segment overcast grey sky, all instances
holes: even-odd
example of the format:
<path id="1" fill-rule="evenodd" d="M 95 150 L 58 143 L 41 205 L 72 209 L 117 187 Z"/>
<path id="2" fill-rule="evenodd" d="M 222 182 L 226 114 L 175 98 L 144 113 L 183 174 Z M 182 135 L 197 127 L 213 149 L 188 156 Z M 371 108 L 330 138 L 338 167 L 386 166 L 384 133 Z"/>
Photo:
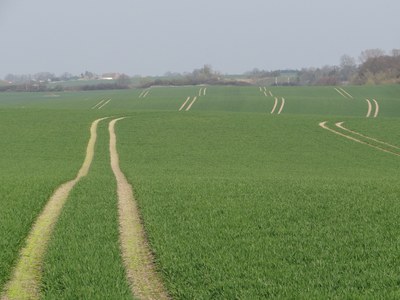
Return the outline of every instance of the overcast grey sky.
<path id="1" fill-rule="evenodd" d="M 222 73 L 241 73 L 257 67 L 266 70 L 320 66 L 327 64 L 338 64 L 341 54 L 348 54 L 357 57 L 361 51 L 370 48 L 381 48 L 387 51 L 400 47 L 400 0 L 287 0 L 283 1 L 259 0 L 108 0 L 0 0 L 0 78 L 9 73 L 23 74 L 47 71 L 59 74 L 66 71 L 77 75 L 86 70 L 98 73 L 117 71 L 129 74 L 161 75 L 168 71 L 184 72 L 209 64 Z"/>

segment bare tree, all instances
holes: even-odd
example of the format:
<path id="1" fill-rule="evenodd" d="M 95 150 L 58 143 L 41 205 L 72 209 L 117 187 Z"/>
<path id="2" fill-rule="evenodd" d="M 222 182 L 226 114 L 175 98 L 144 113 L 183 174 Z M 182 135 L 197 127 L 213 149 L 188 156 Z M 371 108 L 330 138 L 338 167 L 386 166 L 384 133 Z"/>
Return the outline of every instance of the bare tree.
<path id="1" fill-rule="evenodd" d="M 343 81 L 349 81 L 354 74 L 355 76 L 355 74 L 357 70 L 357 66 L 355 58 L 345 54 L 344 56 L 343 54 L 340 60 L 340 79 Z"/>
<path id="2" fill-rule="evenodd" d="M 359 59 L 360 63 L 362 64 L 368 60 L 369 59 L 378 57 L 383 56 L 385 55 L 385 51 L 381 49 L 377 48 L 375 49 L 367 49 L 361 52 Z"/>
<path id="3" fill-rule="evenodd" d="M 399 57 L 400 55 L 400 49 L 393 49 L 391 52 L 393 57 Z"/>

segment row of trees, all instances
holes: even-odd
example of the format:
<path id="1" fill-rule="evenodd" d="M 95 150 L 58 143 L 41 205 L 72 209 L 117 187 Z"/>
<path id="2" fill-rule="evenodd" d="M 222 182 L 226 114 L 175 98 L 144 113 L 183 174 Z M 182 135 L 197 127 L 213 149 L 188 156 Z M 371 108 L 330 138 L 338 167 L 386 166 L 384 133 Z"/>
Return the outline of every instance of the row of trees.
<path id="1" fill-rule="evenodd" d="M 336 85 L 346 83 L 361 85 L 367 84 L 400 83 L 400 49 L 394 49 L 388 54 L 384 51 L 380 49 L 368 49 L 361 52 L 357 63 L 357 59 L 348 55 L 343 55 L 340 59 L 339 65 L 331 66 L 325 66 L 318 68 L 304 68 L 298 71 L 290 71 L 296 74 L 289 84 L 293 85 Z M 279 77 L 283 75 L 281 71 L 261 71 L 257 69 L 245 74 L 255 81 L 260 80 L 260 78 Z M 282 84 L 288 84 L 286 82 Z"/>
<path id="2" fill-rule="evenodd" d="M 278 84 L 292 85 L 312 85 L 369 84 L 400 83 L 400 49 L 393 49 L 389 54 L 380 49 L 368 49 L 361 52 L 358 59 L 344 54 L 340 59 L 340 64 L 333 66 L 325 66 L 318 68 L 304 68 L 300 70 L 282 70 L 268 71 L 256 69 L 246 73 L 241 78 L 225 76 L 215 71 L 210 65 L 206 65 L 189 73 L 168 73 L 162 77 L 143 78 L 136 86 L 144 88 L 156 85 L 169 85 L 174 86 L 208 84 L 213 85 L 247 85 L 251 83 L 256 84 L 274 84 L 278 83 L 278 78 L 286 77 L 288 81 L 280 80 Z M 4 78 L 8 85 L 0 85 L 0 91 L 47 91 L 109 89 L 129 88 L 133 86 L 132 79 L 127 74 L 110 73 L 99 76 L 88 70 L 78 76 L 68 73 L 64 73 L 58 76 L 49 72 L 42 72 L 31 75 L 21 75 L 9 74 Z M 82 80 L 84 84 L 64 85 L 63 81 Z M 85 84 L 85 80 L 115 79 L 109 82 L 95 81 Z"/>
<path id="3" fill-rule="evenodd" d="M 226 78 L 218 72 L 213 70 L 212 66 L 208 65 L 204 65 L 202 68 L 193 70 L 191 73 L 179 74 L 181 73 L 173 73 L 169 72 L 165 74 L 165 76 L 154 79 L 152 78 L 144 78 L 138 87 L 143 88 L 147 88 L 153 86 L 174 86 L 197 85 L 205 84 L 212 85 L 248 85 L 249 83 L 242 81 L 231 79 Z"/>

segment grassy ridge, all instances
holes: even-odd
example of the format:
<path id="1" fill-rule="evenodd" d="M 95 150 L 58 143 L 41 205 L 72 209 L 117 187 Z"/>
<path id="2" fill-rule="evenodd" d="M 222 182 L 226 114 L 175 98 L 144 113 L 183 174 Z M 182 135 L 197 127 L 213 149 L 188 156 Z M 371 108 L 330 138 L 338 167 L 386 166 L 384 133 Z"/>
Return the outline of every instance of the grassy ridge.
<path id="1" fill-rule="evenodd" d="M 120 256 L 116 188 L 115 180 L 109 165 L 108 136 L 106 129 L 109 121 L 103 121 L 99 124 L 97 141 L 94 160 L 88 175 L 79 182 L 71 194 L 60 218 L 49 246 L 48 252 L 45 259 L 43 285 L 43 295 L 45 299 L 131 299 L 131 292 L 126 279 L 123 264 Z"/>
<path id="2" fill-rule="evenodd" d="M 157 113 L 136 115 L 120 124 L 118 129 L 120 154 L 123 168 L 134 185 L 151 243 L 168 288 L 177 299 L 196 298 L 233 298 L 298 297 L 313 298 L 336 297 L 397 297 L 398 293 L 396 274 L 399 264 L 397 259 L 400 205 L 397 200 L 400 190 L 396 173 L 400 160 L 386 154 L 331 134 L 318 127 L 319 118 L 267 117 L 262 114 L 193 114 L 189 116 Z"/>
<path id="3" fill-rule="evenodd" d="M 49 198 L 58 185 L 75 177 L 84 158 L 86 145 L 89 134 L 90 119 L 84 114 L 76 114 L 72 116 L 69 112 L 28 111 L 0 110 L 0 129 L 2 138 L 0 140 L 0 196 L 0 291 L 10 275 L 12 268 L 31 226 Z"/>

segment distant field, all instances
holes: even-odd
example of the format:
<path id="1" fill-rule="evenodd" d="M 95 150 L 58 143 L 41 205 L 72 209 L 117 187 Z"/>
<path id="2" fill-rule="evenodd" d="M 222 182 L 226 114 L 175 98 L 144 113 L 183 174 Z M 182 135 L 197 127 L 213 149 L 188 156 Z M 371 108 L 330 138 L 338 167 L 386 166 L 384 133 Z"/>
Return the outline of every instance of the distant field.
<path id="1" fill-rule="evenodd" d="M 112 117 L 99 125 L 94 160 L 89 173 L 73 190 L 56 225 L 43 262 L 42 297 L 50 299 L 93 298 L 104 297 L 122 299 L 131 297 L 119 251 L 116 183 L 110 168 L 107 125 L 112 118 L 127 116 L 116 125 L 121 167 L 133 187 L 157 268 L 171 297 L 181 299 L 346 298 L 398 298 L 400 294 L 398 283 L 400 227 L 399 177 L 400 149 L 398 122 L 400 115 L 400 86 L 390 86 L 308 87 L 156 87 L 144 90 L 104 91 L 72 93 L 0 93 L 0 126 L 1 132 L 0 163 L 2 182 L 0 189 L 0 289 L 4 289 L 30 228 L 51 194 L 59 184 L 74 177 L 83 160 L 91 122 L 103 116 Z"/>

